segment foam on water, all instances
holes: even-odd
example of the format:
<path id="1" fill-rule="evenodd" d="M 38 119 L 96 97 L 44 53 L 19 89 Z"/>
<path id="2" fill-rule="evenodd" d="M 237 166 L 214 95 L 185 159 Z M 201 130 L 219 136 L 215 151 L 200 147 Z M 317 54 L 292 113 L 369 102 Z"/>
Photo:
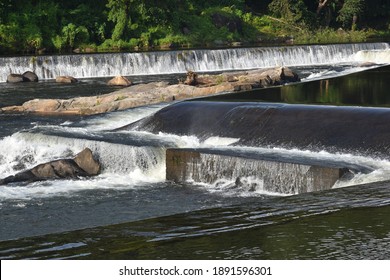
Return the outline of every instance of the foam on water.
<path id="1" fill-rule="evenodd" d="M 13 135 L 0 140 L 0 175 L 5 177 L 55 159 L 72 157 L 86 147 L 90 148 L 101 163 L 103 171 L 101 175 L 93 178 L 83 178 L 79 180 L 65 180 L 38 182 L 26 185 L 22 183 L 13 184 L 9 186 L 0 186 L 0 200 L 9 199 L 27 199 L 33 197 L 44 197 L 56 195 L 65 195 L 76 191 L 92 189 L 117 188 L 130 188 L 152 183 L 165 181 L 165 149 L 160 147 L 135 147 L 126 145 L 89 140 L 48 135 L 37 133 L 17 133 Z"/>
<path id="2" fill-rule="evenodd" d="M 125 111 L 117 112 L 112 112 L 104 115 L 104 117 L 99 116 L 90 118 L 82 122 L 81 121 L 81 125 L 85 125 L 87 129 L 92 131 L 109 130 L 115 129 L 129 124 L 135 122 L 152 114 L 169 105 L 164 103 L 164 104 L 151 105 L 140 107 L 132 108 Z"/>
<path id="3" fill-rule="evenodd" d="M 147 176 L 142 170 L 137 169 L 127 175 L 123 174 L 105 173 L 93 178 L 84 178 L 77 180 L 57 180 L 38 182 L 34 182 L 27 185 L 25 184 L 21 184 L 5 186 L 0 186 L 0 201 L 9 200 L 18 200 L 18 204 L 23 204 L 20 200 L 27 200 L 39 198 L 45 198 L 59 196 L 72 196 L 82 191 L 95 190 L 122 190 L 148 188 L 153 187 L 153 184 L 159 183 L 165 179 L 165 170 L 162 170 L 155 172 L 154 176 Z"/>
<path id="4" fill-rule="evenodd" d="M 324 69 L 313 71 L 307 74 L 307 76 L 301 79 L 304 82 L 312 81 L 330 78 L 334 78 L 348 75 L 376 68 L 383 66 L 383 64 L 375 65 L 376 64 L 373 65 L 366 66 L 352 65 L 348 65 L 350 66 L 345 65 L 336 70 L 332 67 L 329 69 Z"/>
<path id="5" fill-rule="evenodd" d="M 356 61 L 360 61 L 367 62 L 382 64 L 390 64 L 390 49 L 385 49 L 387 50 L 362 50 L 357 52 L 355 56 Z"/>
<path id="6" fill-rule="evenodd" d="M 83 139 L 83 134 L 86 138 L 94 134 L 98 138 L 110 133 L 110 130 L 131 123 L 154 113 L 167 104 L 147 106 L 85 119 L 80 124 L 67 121 L 58 126 L 36 124 L 35 129 L 42 129 L 49 132 L 77 133 L 78 138 L 49 135 L 42 133 L 30 133 L 20 132 L 0 140 L 0 173 L 2 177 L 12 175 L 20 171 L 34 167 L 38 164 L 51 161 L 56 159 L 72 157 L 87 146 L 97 155 L 103 166 L 103 173 L 99 176 L 87 179 L 39 182 L 28 185 L 0 186 L 0 201 L 6 199 L 29 199 L 35 197 L 47 197 L 59 195 L 68 195 L 82 190 L 133 188 L 165 181 L 165 145 L 156 146 L 140 147 L 94 140 Z M 193 135 L 186 135 L 182 136 L 165 133 L 154 134 L 143 131 L 120 131 L 118 135 L 122 134 L 124 138 L 130 135 L 142 140 L 151 139 L 156 143 L 169 143 L 170 147 L 185 148 L 201 148 L 256 154 L 271 155 L 275 158 L 281 157 L 288 158 L 303 158 L 309 161 L 337 161 L 354 165 L 366 167 L 374 171 L 367 173 L 356 173 L 350 181 L 340 181 L 336 183 L 335 188 L 386 180 L 390 180 L 390 161 L 383 159 L 373 158 L 350 154 L 334 154 L 326 151 L 316 152 L 308 150 L 234 146 L 240 139 L 215 136 L 202 140 Z M 242 184 L 240 188 L 235 187 L 235 181 L 230 178 L 222 178 L 210 185 L 203 185 L 204 189 L 225 195 L 238 196 L 276 195 L 263 190 L 261 180 L 252 176 L 241 177 Z"/>
<path id="7" fill-rule="evenodd" d="M 0 59 L 0 82 L 5 82 L 8 73 L 22 73 L 28 70 L 36 72 L 40 79 L 53 79 L 58 76 L 68 75 L 80 78 L 119 76 L 183 73 L 189 70 L 201 72 L 219 71 L 261 68 L 281 66 L 316 65 L 327 64 L 354 63 L 358 59 L 354 56 L 358 51 L 375 50 L 389 50 L 389 43 L 363 43 L 361 44 L 318 45 L 304 46 L 264 47 L 226 49 L 208 50 L 184 50 L 164 52 L 127 53 L 91 54 L 48 56 L 5 57 Z"/>
<path id="8" fill-rule="evenodd" d="M 245 177 L 240 177 L 240 186 L 237 187 L 236 180 L 226 179 L 219 179 L 211 184 L 195 182 L 189 180 L 188 182 L 207 191 L 211 193 L 216 194 L 227 197 L 248 197 L 271 196 L 287 196 L 290 194 L 283 194 L 276 192 L 271 192 L 264 189 L 264 181 L 254 176 L 249 176 Z"/>
<path id="9" fill-rule="evenodd" d="M 340 153 L 336 154 L 325 151 L 315 152 L 308 150 L 273 148 L 236 147 L 215 147 L 209 146 L 210 151 L 225 152 L 233 152 L 237 154 L 256 156 L 256 155 L 263 156 L 277 160 L 282 158 L 286 160 L 290 159 L 292 161 L 298 159 L 310 165 L 314 162 L 319 163 L 324 163 L 329 162 L 343 166 L 352 166 L 366 170 L 373 170 L 370 172 L 363 172 L 355 171 L 352 178 L 342 178 L 336 182 L 333 188 L 338 188 L 370 183 L 390 180 L 390 161 L 385 159 L 373 158 L 357 155 Z M 255 176 L 244 176 L 240 178 L 239 186 L 237 186 L 236 178 L 220 178 L 210 184 L 194 182 L 190 179 L 187 183 L 192 183 L 196 185 L 200 185 L 204 188 L 213 193 L 220 193 L 226 196 L 247 196 L 270 195 L 281 195 L 281 193 L 264 190 L 262 179 Z M 201 144 L 200 147 L 208 147 Z M 240 170 L 240 165 L 236 167 Z M 218 157 L 212 161 L 218 160 Z M 241 162 L 245 164 L 245 160 Z M 211 173 L 206 176 L 211 176 Z"/>

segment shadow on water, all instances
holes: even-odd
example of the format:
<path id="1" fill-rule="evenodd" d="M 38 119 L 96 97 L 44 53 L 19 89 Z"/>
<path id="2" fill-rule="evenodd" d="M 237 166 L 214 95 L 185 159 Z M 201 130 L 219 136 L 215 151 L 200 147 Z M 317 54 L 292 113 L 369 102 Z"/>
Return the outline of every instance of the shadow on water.
<path id="1" fill-rule="evenodd" d="M 202 100 L 215 101 L 247 101 L 270 102 L 297 104 L 310 104 L 327 105 L 350 106 L 381 107 L 390 107 L 390 95 L 388 94 L 390 86 L 390 66 L 381 67 L 340 77 L 321 80 L 311 81 L 280 87 L 256 90 L 245 93 L 236 93 L 206 98 Z M 300 69 L 295 69 L 298 73 Z"/>
<path id="2" fill-rule="evenodd" d="M 265 197 L 254 203 L 203 210 L 134 222 L 62 233 L 0 242 L 0 258 L 5 259 L 23 258 L 32 259 L 65 259 L 69 258 L 82 259 L 260 259 L 388 259 L 390 255 L 390 199 L 390 190 L 388 181 L 336 190 L 285 197 Z"/>

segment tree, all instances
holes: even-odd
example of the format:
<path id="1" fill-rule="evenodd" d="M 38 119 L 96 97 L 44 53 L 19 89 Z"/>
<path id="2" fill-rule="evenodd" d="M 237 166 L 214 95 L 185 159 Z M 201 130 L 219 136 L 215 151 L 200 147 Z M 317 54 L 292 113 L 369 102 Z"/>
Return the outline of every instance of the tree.
<path id="1" fill-rule="evenodd" d="M 343 5 L 339 12 L 339 17 L 338 15 L 337 20 L 343 24 L 343 26 L 348 26 L 346 25 L 351 24 L 351 30 L 355 30 L 358 18 L 363 12 L 364 8 L 364 0 L 345 0 Z"/>
<path id="2" fill-rule="evenodd" d="M 320 13 L 326 5 L 328 2 L 328 0 L 319 0 L 318 2 L 318 6 L 316 12 L 318 16 Z"/>
<path id="3" fill-rule="evenodd" d="M 270 11 L 274 16 L 282 18 L 288 22 L 293 24 L 297 24 L 309 26 L 313 25 L 313 13 L 308 10 L 306 5 L 303 0 L 273 0 L 268 7 Z"/>

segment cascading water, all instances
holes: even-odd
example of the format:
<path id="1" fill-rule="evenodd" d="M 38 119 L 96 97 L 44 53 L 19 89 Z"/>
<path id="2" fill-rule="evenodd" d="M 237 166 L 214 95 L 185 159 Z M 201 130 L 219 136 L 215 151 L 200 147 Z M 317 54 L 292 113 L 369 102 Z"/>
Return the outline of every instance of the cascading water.
<path id="1" fill-rule="evenodd" d="M 103 172 L 99 176 L 77 180 L 57 180 L 0 186 L 0 258 L 9 258 L 191 258 L 195 257 L 214 258 L 286 258 L 286 253 L 291 258 L 389 258 L 389 235 L 389 187 L 390 171 L 388 136 L 389 103 L 387 97 L 389 67 L 382 67 L 353 77 L 301 84 L 312 84 L 295 94 L 305 94 L 319 85 L 322 97 L 330 95 L 334 106 L 343 98 L 334 98 L 332 85 L 352 96 L 364 99 L 355 89 L 362 89 L 378 103 L 359 103 L 360 107 L 312 106 L 289 104 L 266 103 L 252 91 L 239 96 L 240 104 L 232 102 L 186 102 L 162 109 L 167 105 L 136 109 L 91 117 L 64 118 L 29 115 L 0 115 L 2 126 L 0 144 L 0 174 L 4 177 L 54 159 L 73 156 L 85 147 L 90 147 L 103 164 Z M 347 68 L 360 59 L 355 56 L 372 53 L 360 50 L 389 49 L 388 44 L 340 45 L 163 52 L 144 54 L 108 54 L 47 57 L 47 61 L 37 62 L 41 56 L 31 63 L 40 69 L 49 65 L 43 78 L 54 77 L 57 73 L 68 74 L 67 67 L 77 76 L 126 74 L 129 57 L 150 71 L 183 71 L 193 65 L 206 70 L 245 67 L 259 67 L 263 63 L 336 63 L 348 60 Z M 294 195 L 297 186 L 288 181 L 277 184 L 274 189 L 265 189 L 264 178 L 252 170 L 263 170 L 277 179 L 279 175 L 288 176 L 307 171 L 309 165 L 335 164 L 353 171 L 353 178 L 336 182 L 333 190 Z M 200 157 L 204 164 L 194 165 L 193 174 L 208 180 L 206 184 L 185 181 L 178 183 L 166 180 L 166 150 L 208 150 Z M 307 67 L 308 73 L 326 70 L 329 66 Z M 277 88 L 261 90 L 266 95 L 280 94 Z M 114 67 L 104 73 L 105 62 L 96 58 L 108 60 Z M 13 62 L 16 68 L 30 59 L 25 57 Z M 132 122 L 127 131 L 112 130 Z M 223 101 L 236 100 L 229 95 L 216 97 Z M 281 254 L 272 255 L 268 246 L 279 249 Z M 304 165 L 299 166 L 278 164 L 298 161 Z M 283 88 L 290 97 L 292 85 Z M 77 62 L 84 60 L 85 72 Z M 382 89 L 385 98 L 377 98 Z M 295 238 L 291 239 L 291 232 L 299 233 Z M 268 50 L 268 58 L 260 57 Z M 332 70 L 345 67 L 337 64 Z M 14 72 L 27 70 L 23 66 Z M 315 186 L 309 177 L 309 187 Z M 221 168 L 230 172 L 222 175 Z M 295 247 L 297 254 L 290 254 Z M 381 108 L 369 108 L 373 104 Z M 298 182 L 302 178 L 290 178 Z M 20 93 L 15 85 L 15 94 Z"/>
<path id="2" fill-rule="evenodd" d="M 304 46 L 264 47 L 211 50 L 190 50 L 163 52 L 129 53 L 91 54 L 46 56 L 6 57 L 0 58 L 0 82 L 4 82 L 10 73 L 22 73 L 28 70 L 33 71 L 42 79 L 52 79 L 62 75 L 70 75 L 78 78 L 107 77 L 118 75 L 139 75 L 183 73 L 189 70 L 202 72 L 247 69 L 281 66 L 314 65 L 327 64 L 354 63 L 368 61 L 356 54 L 362 51 L 383 50 L 389 50 L 389 43 L 365 43 L 361 44 L 322 45 Z M 384 60 L 378 63 L 386 63 Z"/>
<path id="3" fill-rule="evenodd" d="M 127 174 L 138 171 L 151 179 L 149 181 L 160 181 L 165 179 L 164 171 L 165 163 L 165 149 L 158 147 L 138 147 L 127 145 L 98 141 L 76 138 L 56 136 L 37 133 L 32 133 L 20 132 L 1 140 L 0 175 L 7 176 L 15 173 L 16 171 L 30 168 L 38 164 L 50 161 L 54 159 L 71 157 L 86 147 L 90 148 L 102 165 L 103 173 L 108 173 Z"/>
<path id="4" fill-rule="evenodd" d="M 369 50 L 371 51 L 366 50 L 357 52 L 356 56 L 355 56 L 357 60 L 364 61 L 368 61 L 374 63 L 385 64 L 389 64 L 390 62 L 390 50 L 388 49 L 386 50 Z"/>

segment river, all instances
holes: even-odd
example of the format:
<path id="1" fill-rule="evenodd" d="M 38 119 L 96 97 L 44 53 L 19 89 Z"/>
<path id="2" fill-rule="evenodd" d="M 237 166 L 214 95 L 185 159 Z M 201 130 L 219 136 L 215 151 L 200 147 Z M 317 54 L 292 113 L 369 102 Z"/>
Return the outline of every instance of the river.
<path id="1" fill-rule="evenodd" d="M 388 95 L 390 66 L 382 65 L 361 66 L 364 55 L 378 64 L 389 49 L 387 43 L 343 45 L 184 51 L 126 54 L 83 55 L 29 58 L 4 58 L 0 73 L 26 71 L 22 67 L 26 59 L 32 63 L 31 67 L 44 78 L 39 83 L 15 85 L 0 83 L 0 106 L 17 105 L 29 99 L 53 97 L 70 98 L 75 96 L 102 94 L 113 90 L 105 84 L 109 77 L 124 69 L 133 69 L 136 61 L 140 71 L 123 73 L 137 83 L 165 79 L 173 82 L 183 76 L 190 62 L 192 71 L 222 71 L 281 65 L 288 65 L 304 79 L 301 83 L 237 94 L 223 94 L 215 97 L 178 103 L 172 106 L 196 106 L 207 121 L 208 106 L 233 106 L 244 103 L 254 107 L 270 103 L 289 106 L 314 106 L 324 110 L 335 108 L 351 111 L 363 110 L 370 121 L 366 127 L 358 123 L 347 129 L 358 131 L 364 140 L 347 147 L 344 140 L 336 135 L 329 136 L 330 142 L 319 143 L 318 139 L 288 143 L 242 142 L 245 137 L 229 137 L 222 132 L 207 134 L 191 132 L 190 126 L 198 124 L 196 119 L 182 127 L 188 132 L 154 131 L 149 129 L 113 130 L 132 123 L 145 120 L 164 109 L 171 108 L 172 104 L 160 104 L 94 116 L 53 117 L 26 115 L 0 115 L 0 175 L 5 177 L 43 162 L 74 155 L 84 147 L 90 147 L 98 156 L 103 165 L 103 173 L 96 177 L 77 180 L 62 180 L 0 186 L 0 259 L 367 259 L 390 259 L 390 163 L 387 142 L 374 141 L 374 137 L 386 137 L 387 129 L 372 116 L 387 114 L 390 106 L 390 100 Z M 199 183 L 191 181 L 176 183 L 166 180 L 165 154 L 167 147 L 199 149 L 267 155 L 276 160 L 281 158 L 298 159 L 308 162 L 336 162 L 360 167 L 347 182 L 338 182 L 328 191 L 294 194 L 280 193 L 263 189 L 258 177 L 248 175 L 243 186 L 238 187 L 230 177 L 211 183 Z M 81 82 L 71 85 L 58 85 L 51 79 L 59 73 L 76 75 Z M 317 125 L 310 128 L 313 135 L 321 131 L 321 120 L 316 120 Z M 87 62 L 85 69 L 76 63 L 74 59 Z M 104 69 L 103 65 L 114 65 L 110 71 Z M 158 61 L 156 68 L 151 67 L 151 60 Z M 221 121 L 210 117 L 209 123 Z"/>

